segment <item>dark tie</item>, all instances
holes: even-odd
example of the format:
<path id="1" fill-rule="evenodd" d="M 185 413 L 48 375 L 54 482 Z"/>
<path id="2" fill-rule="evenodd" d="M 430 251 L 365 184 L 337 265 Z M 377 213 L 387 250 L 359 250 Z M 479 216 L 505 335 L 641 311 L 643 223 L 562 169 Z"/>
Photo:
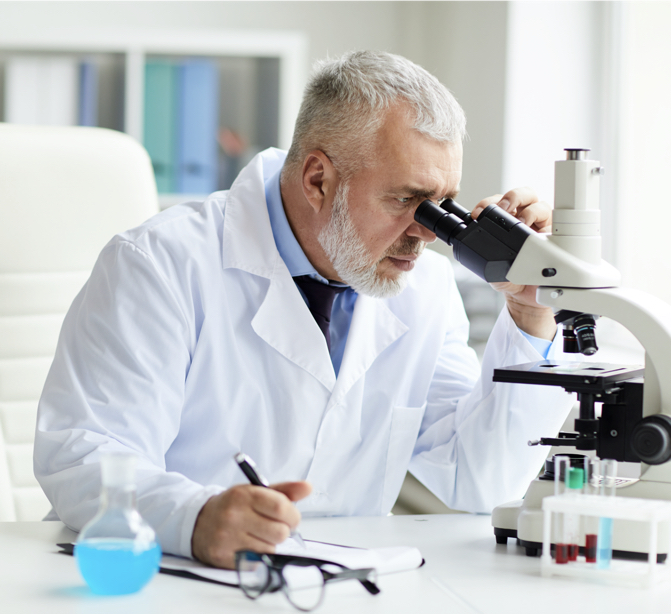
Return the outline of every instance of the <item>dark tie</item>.
<path id="1" fill-rule="evenodd" d="M 347 286 L 335 286 L 323 283 L 306 275 L 293 278 L 298 287 L 303 291 L 307 300 L 309 308 L 315 320 L 325 337 L 328 349 L 330 353 L 330 333 L 329 328 L 331 317 L 331 313 L 335 295 L 347 289 Z"/>

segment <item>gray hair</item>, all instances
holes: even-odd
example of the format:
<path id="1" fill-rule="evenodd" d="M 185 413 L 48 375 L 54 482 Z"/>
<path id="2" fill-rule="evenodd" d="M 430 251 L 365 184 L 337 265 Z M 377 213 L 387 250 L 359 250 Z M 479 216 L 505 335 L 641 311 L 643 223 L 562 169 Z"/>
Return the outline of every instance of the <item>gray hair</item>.
<path id="1" fill-rule="evenodd" d="M 407 103 L 409 113 L 414 114 L 414 128 L 419 132 L 437 141 L 449 143 L 461 142 L 465 136 L 465 114 L 449 90 L 426 70 L 403 57 L 384 52 L 368 51 L 353 51 L 336 59 L 317 62 L 315 69 L 307 85 L 296 123 L 292 143 L 285 165 L 289 175 L 299 172 L 305 157 L 310 150 L 319 149 L 328 155 L 336 168 L 346 179 L 358 168 L 365 166 L 374 149 L 375 135 L 382 124 L 387 110 L 399 103 Z"/>

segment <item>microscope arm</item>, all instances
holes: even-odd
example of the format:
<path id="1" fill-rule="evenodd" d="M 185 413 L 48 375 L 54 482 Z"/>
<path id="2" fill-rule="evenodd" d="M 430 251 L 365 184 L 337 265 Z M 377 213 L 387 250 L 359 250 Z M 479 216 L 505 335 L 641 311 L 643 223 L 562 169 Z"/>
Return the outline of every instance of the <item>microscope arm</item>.
<path id="1" fill-rule="evenodd" d="M 551 285 L 559 287 L 582 288 L 612 288 L 620 285 L 622 275 L 615 267 L 600 259 L 590 262 L 576 256 L 556 244 L 556 237 L 549 234 L 534 233 L 528 236 L 519 250 L 506 275 L 506 279 L 514 284 L 545 286 Z"/>

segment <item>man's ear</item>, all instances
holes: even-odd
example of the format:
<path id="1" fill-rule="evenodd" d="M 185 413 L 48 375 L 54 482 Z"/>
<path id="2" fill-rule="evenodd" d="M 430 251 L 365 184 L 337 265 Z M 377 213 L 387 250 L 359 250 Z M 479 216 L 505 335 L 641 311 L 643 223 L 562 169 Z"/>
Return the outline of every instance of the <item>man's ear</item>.
<path id="1" fill-rule="evenodd" d="M 331 161 L 325 153 L 320 150 L 312 150 L 306 156 L 302 168 L 301 183 L 304 196 L 316 214 L 321 211 L 325 203 L 331 200 L 334 194 L 337 181 L 337 172 Z"/>

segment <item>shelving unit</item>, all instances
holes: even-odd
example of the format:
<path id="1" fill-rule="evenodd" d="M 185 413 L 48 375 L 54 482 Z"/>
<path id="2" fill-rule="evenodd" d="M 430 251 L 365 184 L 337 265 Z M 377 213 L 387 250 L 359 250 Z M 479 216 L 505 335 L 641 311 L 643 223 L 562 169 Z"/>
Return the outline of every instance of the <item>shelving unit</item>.
<path id="1" fill-rule="evenodd" d="M 142 142 L 143 138 L 144 70 L 146 60 L 154 58 L 180 58 L 203 57 L 215 59 L 225 72 L 227 62 L 247 62 L 256 72 L 258 82 L 267 83 L 276 89 L 271 96 L 261 95 L 253 88 L 231 94 L 243 98 L 239 106 L 246 109 L 257 108 L 256 118 L 247 118 L 247 124 L 261 125 L 276 112 L 276 124 L 266 134 L 276 134 L 276 142 L 268 142 L 273 137 L 265 137 L 262 147 L 273 145 L 283 148 L 289 147 L 307 73 L 307 39 L 302 33 L 274 31 L 147 31 L 56 31 L 48 37 L 4 34 L 0 38 L 0 83 L 2 79 L 2 63 L 12 54 L 63 54 L 83 58 L 94 57 L 104 62 L 107 73 L 107 93 L 112 99 L 107 108 L 103 105 L 100 122 L 102 126 L 120 129 Z M 164 195 L 162 205 L 185 199 L 186 195 Z M 277 101 L 271 109 L 262 107 L 269 98 Z M 108 86 L 110 79 L 123 89 Z M 0 119 L 4 116 L 0 105 Z M 4 97 L 0 90 L 0 100 Z"/>

